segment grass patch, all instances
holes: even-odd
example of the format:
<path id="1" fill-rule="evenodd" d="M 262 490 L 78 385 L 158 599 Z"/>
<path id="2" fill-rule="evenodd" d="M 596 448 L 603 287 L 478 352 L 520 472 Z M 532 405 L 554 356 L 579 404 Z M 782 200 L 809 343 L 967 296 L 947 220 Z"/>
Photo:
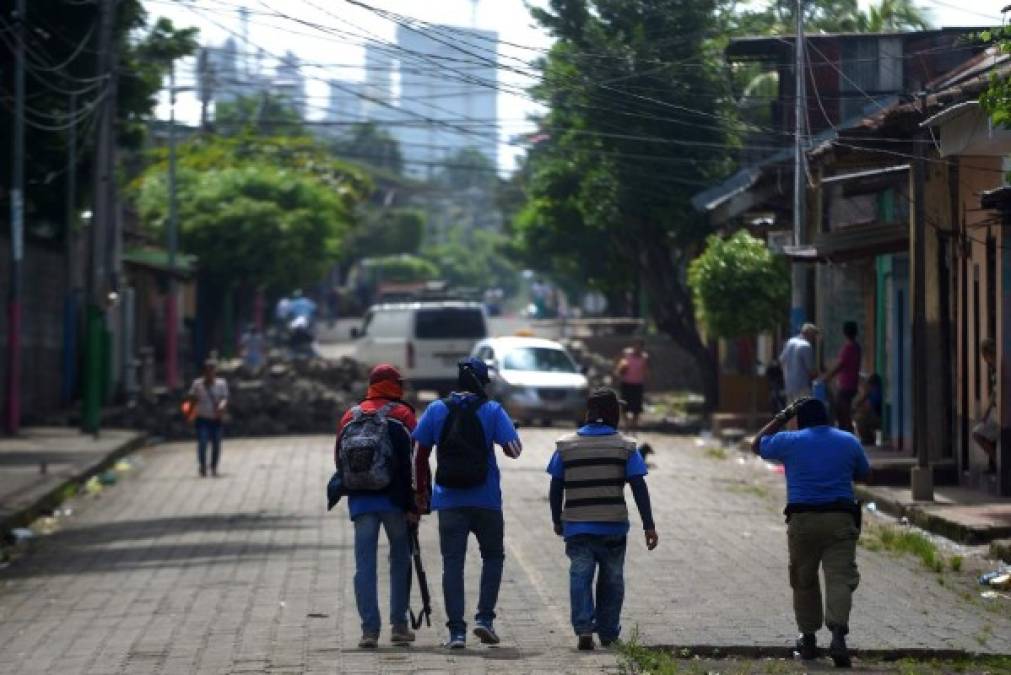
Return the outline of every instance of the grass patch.
<path id="1" fill-rule="evenodd" d="M 955 572 L 959 572 L 961 571 L 964 559 L 963 556 L 956 555 L 948 560 L 951 571 Z"/>
<path id="2" fill-rule="evenodd" d="M 754 484 L 735 483 L 728 486 L 728 491 L 740 494 L 746 494 L 756 496 L 762 498 L 766 498 L 770 496 L 770 492 L 765 486 Z"/>
<path id="3" fill-rule="evenodd" d="M 945 558 L 939 551 L 934 543 L 925 536 L 917 532 L 899 530 L 889 527 L 875 528 L 863 545 L 870 550 L 883 550 L 899 554 L 911 555 L 919 559 L 924 566 L 934 572 L 940 573 L 945 570 Z M 961 562 L 956 563 L 960 570 Z"/>
<path id="4" fill-rule="evenodd" d="M 728 456 L 726 450 L 719 446 L 709 446 L 704 449 L 704 453 L 706 457 L 717 460 L 726 460 Z"/>

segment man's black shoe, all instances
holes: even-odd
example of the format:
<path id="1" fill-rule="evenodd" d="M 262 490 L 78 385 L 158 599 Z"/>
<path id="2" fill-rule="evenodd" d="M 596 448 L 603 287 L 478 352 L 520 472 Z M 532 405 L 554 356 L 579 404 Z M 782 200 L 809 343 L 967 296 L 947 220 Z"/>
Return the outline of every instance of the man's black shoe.
<path id="1" fill-rule="evenodd" d="M 587 633 L 578 635 L 577 649 L 583 651 L 589 651 L 594 649 L 594 642 L 592 633 Z"/>
<path id="2" fill-rule="evenodd" d="M 813 660 L 819 657 L 819 653 L 815 634 L 809 633 L 804 633 L 799 636 L 796 641 L 796 649 L 800 656 L 804 660 Z"/>
<path id="3" fill-rule="evenodd" d="M 840 631 L 833 631 L 833 638 L 829 650 L 829 654 L 837 668 L 850 668 L 852 664 L 851 659 L 845 639 L 845 634 Z"/>

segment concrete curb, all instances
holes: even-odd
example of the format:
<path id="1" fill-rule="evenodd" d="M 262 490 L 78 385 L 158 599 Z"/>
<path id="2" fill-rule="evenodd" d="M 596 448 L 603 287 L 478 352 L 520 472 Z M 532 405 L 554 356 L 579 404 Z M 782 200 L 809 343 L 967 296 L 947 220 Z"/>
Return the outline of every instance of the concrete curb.
<path id="1" fill-rule="evenodd" d="M 139 431 L 130 439 L 120 445 L 102 458 L 88 464 L 83 464 L 69 476 L 62 479 L 28 505 L 0 517 L 0 534 L 5 534 L 14 528 L 27 526 L 38 517 L 54 509 L 63 501 L 65 492 L 69 486 L 80 484 L 112 467 L 117 461 L 143 447 L 147 444 L 147 435 Z"/>
<path id="2" fill-rule="evenodd" d="M 866 502 L 875 502 L 879 510 L 896 517 L 905 517 L 914 525 L 962 544 L 976 545 L 988 543 L 1001 537 L 1011 535 L 1011 527 L 1007 533 L 1000 528 L 977 528 L 945 518 L 943 512 L 943 508 L 932 511 L 926 510 L 919 505 L 901 502 L 875 490 L 873 486 L 855 485 L 856 497 Z"/>
<path id="3" fill-rule="evenodd" d="M 792 646 L 779 645 L 775 646 L 747 645 L 713 646 L 702 645 L 680 646 L 659 645 L 648 648 L 664 651 L 679 659 L 692 659 L 696 657 L 707 659 L 744 658 L 749 659 L 772 658 L 793 658 L 795 650 Z M 870 662 L 890 662 L 906 659 L 921 661 L 935 660 L 948 661 L 1011 657 L 1011 653 L 989 652 L 973 652 L 955 649 L 908 648 L 882 649 L 864 649 L 850 647 L 850 656 L 860 660 Z M 827 649 L 821 645 L 822 657 L 827 657 Z"/>

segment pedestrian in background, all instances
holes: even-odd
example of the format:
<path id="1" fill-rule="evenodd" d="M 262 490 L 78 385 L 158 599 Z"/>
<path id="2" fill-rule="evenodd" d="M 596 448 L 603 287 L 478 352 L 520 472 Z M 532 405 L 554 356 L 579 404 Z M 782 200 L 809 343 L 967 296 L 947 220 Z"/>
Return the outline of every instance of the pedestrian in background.
<path id="1" fill-rule="evenodd" d="M 228 403 L 229 393 L 227 383 L 223 378 L 217 377 L 217 362 L 213 359 L 207 359 L 204 364 L 203 375 L 192 383 L 188 396 L 189 401 L 196 409 L 197 452 L 200 477 L 207 476 L 207 445 L 211 445 L 210 471 L 212 476 L 217 476 L 220 457 L 223 431 L 223 422 Z"/>
<path id="2" fill-rule="evenodd" d="M 649 356 L 645 349 L 645 341 L 641 338 L 636 338 L 632 345 L 624 350 L 615 368 L 615 373 L 619 379 L 621 395 L 626 405 L 625 411 L 628 417 L 628 428 L 630 433 L 635 434 L 638 430 L 639 419 L 643 409 L 645 384 L 648 377 L 649 365 Z"/>
<path id="3" fill-rule="evenodd" d="M 860 382 L 860 369 L 862 358 L 862 349 L 857 341 L 858 329 L 856 322 L 848 321 L 843 324 L 843 332 L 845 341 L 839 352 L 836 364 L 819 380 L 830 383 L 835 377 L 836 387 L 834 402 L 836 423 L 839 429 L 853 433 L 854 429 L 852 416 L 853 402 L 858 393 Z"/>
<path id="4" fill-rule="evenodd" d="M 597 632 L 602 646 L 611 646 L 620 636 L 620 618 L 624 595 L 624 561 L 630 525 L 624 495 L 625 483 L 630 485 L 642 521 L 648 550 L 656 549 L 658 538 L 652 516 L 649 493 L 644 478 L 648 472 L 646 463 L 638 451 L 634 440 L 618 433 L 620 403 L 614 390 L 603 388 L 592 392 L 588 400 L 585 423 L 577 432 L 560 438 L 547 469 L 551 477 L 549 498 L 555 534 L 564 537 L 566 554 L 570 560 L 570 588 L 571 622 L 577 637 L 577 649 L 591 651 L 594 647 L 593 634 Z M 594 576 L 598 579 L 594 595 Z"/>
<path id="5" fill-rule="evenodd" d="M 504 527 L 500 473 L 495 457 L 494 444 L 500 445 L 507 456 L 517 460 L 523 449 L 511 419 L 498 403 L 487 398 L 485 387 L 489 382 L 487 365 L 479 359 L 472 357 L 458 364 L 457 389 L 449 397 L 429 404 L 415 431 L 416 453 L 415 457 L 416 495 L 419 512 L 438 511 L 440 546 L 443 559 L 443 589 L 449 638 L 445 646 L 456 649 L 466 647 L 464 568 L 469 534 L 474 533 L 483 560 L 474 634 L 483 644 L 496 644 L 500 641 L 493 624 L 504 564 Z M 434 446 L 436 450 L 437 469 L 432 490 L 429 457 Z"/>
<path id="6" fill-rule="evenodd" d="M 404 391 L 402 374 L 391 364 L 379 364 L 370 373 L 366 398 L 344 413 L 339 425 L 334 461 L 348 497 L 349 516 L 354 525 L 355 566 L 354 587 L 356 604 L 361 621 L 362 636 L 358 644 L 359 648 L 377 648 L 382 625 L 377 588 L 377 549 L 380 528 L 384 529 L 389 543 L 390 612 L 392 644 L 406 644 L 416 640 L 408 625 L 411 568 L 409 528 L 418 524 L 411 482 L 411 435 L 417 424 L 413 408 L 402 400 Z"/>
<path id="7" fill-rule="evenodd" d="M 797 648 L 802 658 L 808 660 L 818 657 L 816 633 L 824 624 L 833 634 L 829 652 L 837 667 L 850 667 L 850 658 L 846 642 L 853 594 L 860 581 L 856 560 L 856 547 L 860 532 L 860 506 L 855 500 L 853 480 L 866 478 L 871 470 L 863 448 L 854 435 L 829 426 L 825 406 L 817 399 L 803 398 L 793 403 L 775 416 L 755 437 L 751 449 L 764 459 L 782 462 L 785 469 L 788 503 L 784 512 L 788 525 L 789 575 L 796 621 L 801 634 L 797 641 Z M 798 431 L 781 431 L 793 416 L 797 418 Z M 825 576 L 825 602 L 823 607 L 819 575 L 820 568 Z"/>
<path id="8" fill-rule="evenodd" d="M 784 382 L 787 401 L 792 402 L 812 395 L 812 382 L 817 378 L 818 374 L 814 347 L 820 331 L 813 323 L 805 323 L 802 327 L 800 333 L 787 341 L 779 357 L 779 361 L 784 371 Z"/>

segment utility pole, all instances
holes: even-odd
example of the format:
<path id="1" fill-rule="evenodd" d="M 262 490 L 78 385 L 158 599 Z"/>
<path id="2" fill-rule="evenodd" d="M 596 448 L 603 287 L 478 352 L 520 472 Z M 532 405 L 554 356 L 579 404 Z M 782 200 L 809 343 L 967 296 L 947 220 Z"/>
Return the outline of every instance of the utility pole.
<path id="1" fill-rule="evenodd" d="M 72 401 L 76 383 L 77 353 L 77 313 L 79 266 L 77 259 L 77 238 L 76 178 L 77 158 L 76 154 L 77 132 L 75 121 L 68 129 L 67 142 L 67 176 L 65 200 L 65 246 L 67 285 L 64 305 L 63 370 L 61 399 L 65 405 Z M 69 119 L 73 121 L 77 119 L 77 96 L 72 92 L 69 96 Z"/>
<path id="2" fill-rule="evenodd" d="M 12 435 L 19 432 L 21 416 L 21 299 L 22 266 L 24 243 L 24 177 L 25 133 L 24 123 L 25 79 L 26 0 L 17 0 L 16 17 L 14 86 L 15 90 L 13 136 L 12 175 L 10 194 L 11 210 L 11 250 L 12 254 L 8 303 L 8 317 L 6 402 L 4 413 L 6 431 Z"/>
<path id="3" fill-rule="evenodd" d="M 806 141 L 804 136 L 806 115 L 806 92 L 804 28 L 804 0 L 796 0 L 796 29 L 794 54 L 795 58 L 795 116 L 794 161 L 794 189 L 793 214 L 794 246 L 801 247 L 806 213 Z M 806 319 L 807 300 L 806 296 L 807 274 L 806 266 L 796 261 L 791 265 L 792 283 L 791 306 L 791 333 L 797 333 Z"/>
<path id="4" fill-rule="evenodd" d="M 178 341 L 177 288 L 175 273 L 178 240 L 177 231 L 176 139 L 175 109 L 176 91 L 174 61 L 170 69 L 170 104 L 168 182 L 168 209 L 167 240 L 169 276 L 165 310 L 166 320 L 166 385 L 171 392 L 178 388 Z"/>
<path id="5" fill-rule="evenodd" d="M 926 316 L 926 211 L 925 198 L 927 135 L 921 131 L 915 135 L 915 158 L 913 166 L 913 293 L 912 350 L 914 375 L 913 382 L 913 416 L 912 421 L 913 443 L 917 457 L 917 464 L 911 471 L 911 486 L 912 498 L 916 501 L 933 501 L 933 471 L 930 465 L 927 399 L 925 375 L 928 371 Z M 926 114 L 926 95 L 921 93 L 922 112 Z"/>
<path id="6" fill-rule="evenodd" d="M 85 377 L 82 401 L 83 409 L 82 419 L 84 431 L 98 435 L 100 425 L 100 411 L 108 370 L 104 313 L 107 300 L 108 266 L 111 261 L 105 260 L 108 253 L 107 239 L 109 229 L 114 226 L 115 213 L 114 204 L 114 118 L 116 105 L 114 79 L 115 58 L 113 40 L 116 0 L 100 0 L 97 72 L 105 81 L 103 98 L 99 104 L 95 161 L 94 203 L 89 241 L 89 254 L 90 268 L 87 277 L 87 299 Z"/>

